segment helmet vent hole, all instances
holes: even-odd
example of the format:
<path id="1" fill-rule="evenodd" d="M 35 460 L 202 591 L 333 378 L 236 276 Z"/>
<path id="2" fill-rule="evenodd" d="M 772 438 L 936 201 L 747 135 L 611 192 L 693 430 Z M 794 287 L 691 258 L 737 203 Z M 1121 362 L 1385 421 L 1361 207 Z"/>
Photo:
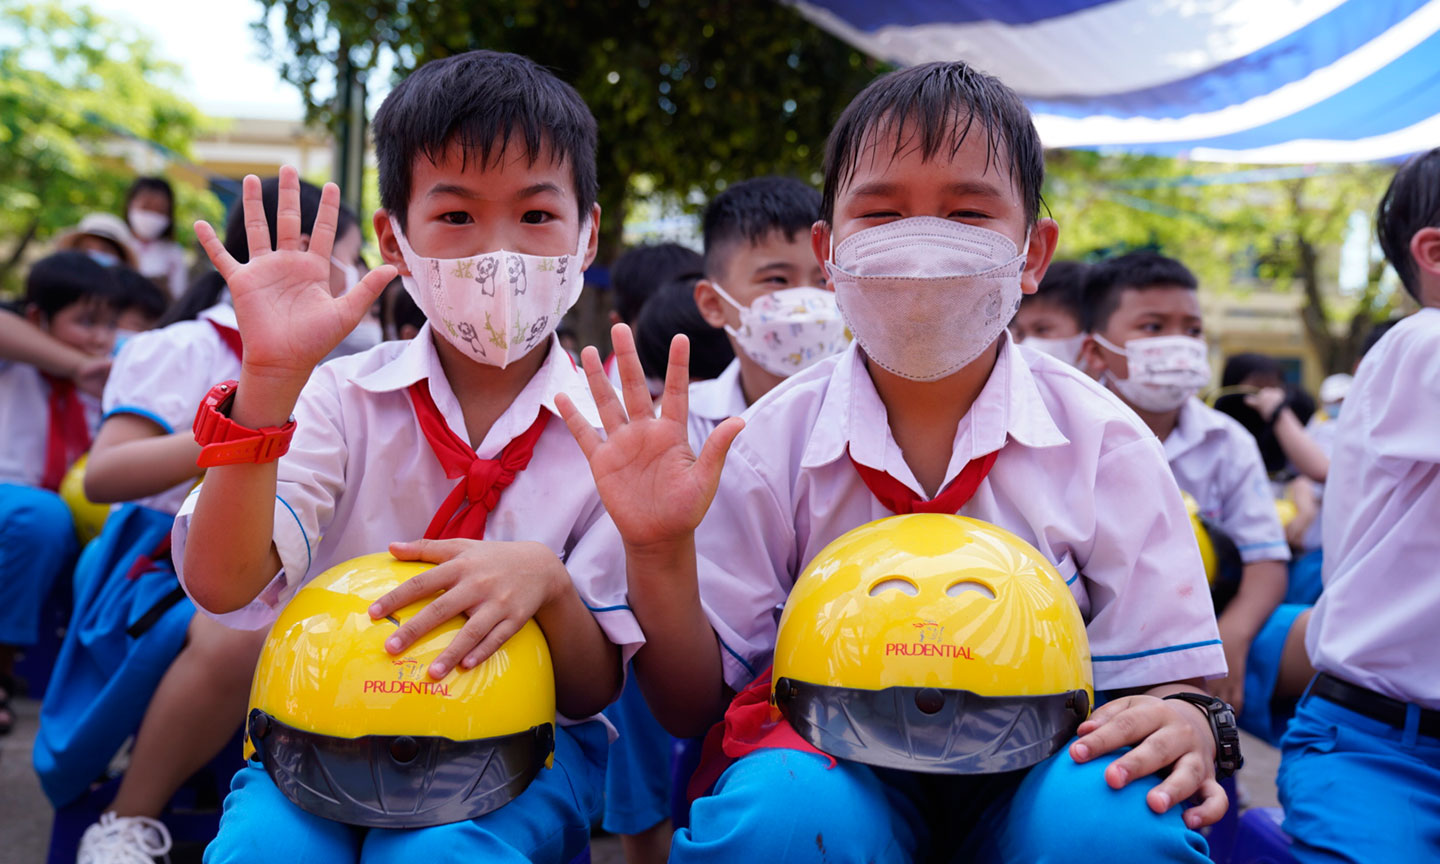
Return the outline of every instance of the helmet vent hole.
<path id="1" fill-rule="evenodd" d="M 868 592 L 870 596 L 875 597 L 888 591 L 897 590 L 909 596 L 916 596 L 919 592 L 919 587 L 907 578 L 892 576 L 881 580 L 874 584 Z"/>
<path id="2" fill-rule="evenodd" d="M 946 594 L 951 597 L 958 597 L 964 593 L 969 592 L 977 593 L 989 599 L 995 599 L 995 594 L 991 588 L 980 582 L 969 580 L 961 580 L 949 586 L 946 590 Z"/>

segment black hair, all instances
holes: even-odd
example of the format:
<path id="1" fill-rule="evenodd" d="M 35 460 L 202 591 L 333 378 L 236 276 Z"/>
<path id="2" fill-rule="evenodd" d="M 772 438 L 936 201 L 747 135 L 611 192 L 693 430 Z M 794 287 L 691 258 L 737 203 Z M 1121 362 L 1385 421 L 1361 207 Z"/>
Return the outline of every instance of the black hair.
<path id="1" fill-rule="evenodd" d="M 195 319 L 202 311 L 217 303 L 225 286 L 224 281 L 217 272 L 212 271 L 199 276 L 179 299 L 175 301 L 157 326 L 162 327 L 178 321 Z M 223 245 L 228 253 L 240 264 L 248 263 L 249 258 L 249 244 L 245 228 L 242 202 L 235 202 L 227 219 Z M 299 185 L 301 234 L 309 235 L 312 231 L 318 214 L 322 189 L 302 180 Z M 275 176 L 261 181 L 261 201 L 269 231 L 270 248 L 274 249 L 277 242 L 277 221 L 279 180 Z M 347 231 L 358 224 L 356 216 L 348 207 L 342 205 L 338 208 L 336 224 L 336 238 L 343 236 Z"/>
<path id="2" fill-rule="evenodd" d="M 1426 227 L 1440 227 L 1440 146 L 1413 158 L 1398 170 L 1381 200 L 1377 212 L 1377 236 L 1384 254 L 1396 271 L 1408 293 L 1418 301 L 1420 297 L 1418 274 L 1410 249 L 1410 243 L 1416 233 Z"/>
<path id="3" fill-rule="evenodd" d="M 135 309 L 151 321 L 157 321 L 163 317 L 169 305 L 168 295 L 154 281 L 127 267 L 118 266 L 111 268 L 118 291 L 118 305 L 121 311 Z"/>
<path id="4" fill-rule="evenodd" d="M 839 187 L 850 180 L 862 156 L 866 135 L 888 126 L 893 128 L 896 140 L 890 158 L 899 157 L 917 133 L 921 158 L 928 161 L 943 152 L 953 157 L 977 123 L 986 140 L 987 165 L 1005 166 L 1019 189 L 1027 222 L 1034 223 L 1039 214 L 1044 173 L 1043 148 L 1027 107 L 1017 94 L 997 78 L 978 71 L 961 61 L 926 63 L 894 71 L 873 81 L 844 109 L 826 143 L 822 207 L 823 219 L 832 223 Z M 915 131 L 907 135 L 907 126 L 913 125 Z"/>
<path id="5" fill-rule="evenodd" d="M 175 198 L 172 186 L 168 181 L 161 177 L 155 176 L 141 176 L 134 181 L 127 192 L 124 204 L 124 217 L 128 223 L 128 215 L 130 207 L 133 201 L 141 192 L 148 191 L 160 192 L 166 196 L 169 203 L 168 212 L 169 224 L 159 237 L 173 241 L 175 225 Z"/>
<path id="6" fill-rule="evenodd" d="M 401 279 L 397 276 L 382 291 L 380 302 L 380 318 L 383 332 L 387 338 L 399 338 L 400 329 L 407 324 L 419 330 L 426 323 L 427 318 L 404 287 Z"/>
<path id="7" fill-rule="evenodd" d="M 1104 330 L 1120 304 L 1121 295 L 1126 290 L 1142 290 L 1178 287 L 1193 291 L 1198 289 L 1198 282 L 1192 272 L 1179 261 L 1152 251 L 1135 251 L 1091 265 L 1085 279 L 1082 309 L 1082 320 L 1085 331 L 1093 333 Z"/>
<path id="8" fill-rule="evenodd" d="M 49 320 L 66 308 L 79 303 L 97 303 L 115 309 L 119 309 L 117 285 L 110 270 L 83 252 L 61 251 L 43 258 L 33 264 L 26 277 L 24 301 L 25 305 L 37 309 Z"/>
<path id="9" fill-rule="evenodd" d="M 1268 424 L 1255 409 L 1245 403 L 1246 393 L 1230 393 L 1216 400 L 1214 408 L 1239 422 L 1254 438 L 1260 451 L 1267 473 L 1278 474 L 1286 469 L 1288 460 L 1273 428 L 1273 419 Z M 1234 387 L 1251 377 L 1269 379 L 1267 383 L 1277 386 L 1285 386 L 1282 367 L 1273 357 L 1256 353 L 1240 353 L 1228 357 L 1222 372 L 1222 388 Z M 1287 395 L 1287 405 L 1291 402 L 1291 396 Z"/>
<path id="10" fill-rule="evenodd" d="M 697 278 L 692 276 L 672 280 L 661 286 L 644 305 L 635 323 L 635 339 L 638 356 L 647 376 L 657 379 L 665 378 L 671 341 L 675 335 L 683 333 L 689 337 L 690 345 L 689 373 L 692 380 L 703 380 L 719 376 L 734 358 L 733 350 L 723 329 L 714 327 L 703 318 L 694 298 L 694 288 Z"/>
<path id="11" fill-rule="evenodd" d="M 663 285 L 672 281 L 689 278 L 692 282 L 701 277 L 704 265 L 701 255 L 686 247 L 676 243 L 660 243 L 633 247 L 617 257 L 611 268 L 611 280 L 614 308 L 623 323 L 634 325 L 644 304 Z"/>
<path id="12" fill-rule="evenodd" d="M 1362 357 L 1369 353 L 1382 337 L 1404 318 L 1389 319 L 1372 325 L 1362 343 L 1359 356 Z"/>
<path id="13" fill-rule="evenodd" d="M 1256 353 L 1239 353 L 1228 357 L 1222 372 L 1222 387 L 1231 387 L 1239 385 L 1248 378 L 1259 377 L 1277 382 L 1277 386 L 1283 386 L 1284 376 L 1282 367 L 1276 359 L 1267 355 Z"/>
<path id="14" fill-rule="evenodd" d="M 731 185 L 709 202 L 703 215 L 704 257 L 704 271 L 707 276 L 714 278 L 723 267 L 720 257 L 742 241 L 752 245 L 762 242 L 774 231 L 783 231 L 787 241 L 793 241 L 798 232 L 808 237 L 809 230 L 820 217 L 821 195 L 810 185 L 790 177 L 766 176 L 747 180 Z"/>
<path id="15" fill-rule="evenodd" d="M 503 159 L 514 137 L 521 141 L 532 166 L 548 144 L 554 164 L 569 161 L 580 218 L 589 214 L 598 193 L 596 170 L 597 123 L 576 89 L 526 57 L 480 49 L 428 62 L 414 71 L 389 93 L 375 116 L 372 129 L 378 164 L 380 205 L 396 217 L 402 229 L 406 228 L 414 165 L 418 158 L 438 159 L 452 142 L 461 148 L 462 164 L 475 157 L 484 166 Z"/>
<path id="16" fill-rule="evenodd" d="M 1085 319 L 1084 304 L 1084 289 L 1090 266 L 1084 262 L 1073 260 L 1059 260 L 1051 263 L 1034 294 L 1021 296 L 1022 306 L 1038 303 L 1054 305 L 1071 315 L 1082 328 Z"/>

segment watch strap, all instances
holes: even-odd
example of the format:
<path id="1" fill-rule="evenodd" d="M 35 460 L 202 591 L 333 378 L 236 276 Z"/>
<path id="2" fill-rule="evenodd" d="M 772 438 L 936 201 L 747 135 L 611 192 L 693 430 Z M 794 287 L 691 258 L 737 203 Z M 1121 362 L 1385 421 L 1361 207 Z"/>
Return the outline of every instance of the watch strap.
<path id="1" fill-rule="evenodd" d="M 1216 749 L 1215 760 L 1217 779 L 1226 779 L 1243 767 L 1244 761 L 1240 748 L 1238 726 L 1234 709 L 1230 704 L 1212 695 L 1193 692 L 1169 694 L 1162 699 L 1184 701 L 1196 706 L 1205 714 L 1211 729 Z"/>
<path id="2" fill-rule="evenodd" d="M 238 382 L 231 380 L 217 385 L 208 392 L 198 409 L 192 429 L 195 439 L 203 447 L 197 462 L 199 467 L 206 468 L 234 464 L 258 464 L 276 460 L 287 453 L 296 425 L 293 418 L 282 426 L 251 428 L 236 423 L 228 417 Z"/>

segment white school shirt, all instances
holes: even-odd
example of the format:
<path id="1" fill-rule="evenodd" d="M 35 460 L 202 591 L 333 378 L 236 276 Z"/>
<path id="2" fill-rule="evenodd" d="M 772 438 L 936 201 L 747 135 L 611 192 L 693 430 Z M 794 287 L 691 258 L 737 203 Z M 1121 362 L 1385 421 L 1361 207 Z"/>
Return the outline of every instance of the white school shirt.
<path id="1" fill-rule="evenodd" d="M 384 551 L 392 541 L 419 540 L 457 480 L 448 478 L 419 426 L 406 388 L 427 378 L 429 392 L 448 425 L 463 440 L 468 440 L 460 405 L 444 374 L 427 323 L 413 340 L 385 342 L 371 350 L 325 363 L 312 374 L 295 409 L 296 430 L 288 453 L 279 461 L 273 537 L 283 568 L 247 607 L 211 617 L 238 630 L 267 627 L 302 584 L 333 566 L 361 555 Z M 588 464 L 555 408 L 555 395 L 564 391 L 595 427 L 601 427 L 585 381 L 553 336 L 550 351 L 541 368 L 493 425 L 476 451 L 480 458 L 494 459 L 509 442 L 528 430 L 542 410 L 552 414 L 536 444 L 531 462 L 504 491 L 487 519 L 485 540 L 542 542 L 563 560 L 581 597 L 611 641 L 622 647 L 626 661 L 644 640 L 627 603 L 623 552 L 594 486 Z M 177 518 L 174 534 L 174 559 L 180 563 L 197 494 L 190 496 Z"/>
<path id="2" fill-rule="evenodd" d="M 161 329 L 139 333 L 126 340 L 114 362 L 104 392 L 103 404 L 106 419 L 119 414 L 133 414 L 152 421 L 166 434 L 191 430 L 200 401 L 216 383 L 239 378 L 241 363 L 213 326 L 237 327 L 233 308 L 222 302 L 201 312 L 196 320 L 178 322 Z M 187 480 L 167 490 L 133 502 L 169 514 L 176 513 L 195 481 Z"/>
<path id="3" fill-rule="evenodd" d="M 689 388 L 689 403 L 688 432 L 692 449 L 698 455 L 709 435 L 720 422 L 732 416 L 740 416 L 748 407 L 741 387 L 739 360 L 735 359 L 715 378 L 692 383 Z"/>
<path id="4" fill-rule="evenodd" d="M 1314 668 L 1391 697 L 1440 710 L 1440 552 L 1440 309 L 1425 308 L 1396 325 L 1363 359 L 1338 420 L 1334 453 L 1325 489 L 1323 589 L 1307 628 L 1306 646 Z"/>
<path id="5" fill-rule="evenodd" d="M 1333 458 L 1335 437 L 1338 425 L 1335 418 L 1320 420 L 1317 415 L 1306 426 L 1306 432 L 1328 458 Z M 1316 483 L 1317 505 L 1317 514 L 1301 540 L 1305 553 L 1323 547 L 1324 483 Z"/>
<path id="6" fill-rule="evenodd" d="M 187 267 L 184 249 L 173 240 L 160 239 L 153 241 L 136 240 L 137 271 L 145 277 L 163 282 L 162 287 L 167 293 L 170 300 L 178 299 L 186 290 Z"/>
<path id="7" fill-rule="evenodd" d="M 0 443 L 0 483 L 37 487 L 42 483 L 48 447 L 50 385 L 36 368 L 27 364 L 0 360 Z M 100 421 L 100 402 L 91 395 L 76 391 L 85 410 L 87 423 L 93 440 Z"/>
<path id="8" fill-rule="evenodd" d="M 1176 426 L 1162 444 L 1165 454 L 1179 487 L 1195 498 L 1202 516 L 1220 527 L 1236 545 L 1243 563 L 1263 561 L 1289 561 L 1289 548 L 1256 440 L 1238 422 L 1193 398 L 1182 404 Z"/>
<path id="9" fill-rule="evenodd" d="M 1000 449 L 992 471 L 960 514 L 999 525 L 1034 545 L 1064 577 L 1086 621 L 1097 689 L 1143 687 L 1183 679 L 1223 676 L 1226 666 L 1199 555 L 1184 506 L 1157 439 L 1119 400 L 1076 370 L 1050 357 L 1023 357 L 1006 334 L 990 378 L 957 429 L 946 485 L 972 460 Z M 925 498 L 891 433 L 886 412 L 856 344 L 841 354 L 794 375 L 755 404 L 745 416 L 747 424 L 730 451 L 715 500 L 697 533 L 701 599 L 720 640 L 727 684 L 738 690 L 771 663 L 780 608 L 800 571 L 825 546 L 846 531 L 891 514 L 866 487 L 847 456 L 889 474 Z"/>

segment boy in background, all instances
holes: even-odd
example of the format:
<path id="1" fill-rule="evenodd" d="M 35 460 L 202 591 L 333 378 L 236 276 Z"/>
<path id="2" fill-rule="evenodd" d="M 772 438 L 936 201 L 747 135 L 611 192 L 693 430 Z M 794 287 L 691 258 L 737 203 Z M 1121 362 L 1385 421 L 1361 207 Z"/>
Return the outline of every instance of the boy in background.
<path id="1" fill-rule="evenodd" d="M 1012 335 L 1017 343 L 1049 355 L 1073 366 L 1078 362 L 1081 348 L 1085 340 L 1084 323 L 1084 288 L 1089 266 L 1082 261 L 1053 261 L 1035 293 L 1022 297 L 1020 307 L 1010 325 Z"/>

